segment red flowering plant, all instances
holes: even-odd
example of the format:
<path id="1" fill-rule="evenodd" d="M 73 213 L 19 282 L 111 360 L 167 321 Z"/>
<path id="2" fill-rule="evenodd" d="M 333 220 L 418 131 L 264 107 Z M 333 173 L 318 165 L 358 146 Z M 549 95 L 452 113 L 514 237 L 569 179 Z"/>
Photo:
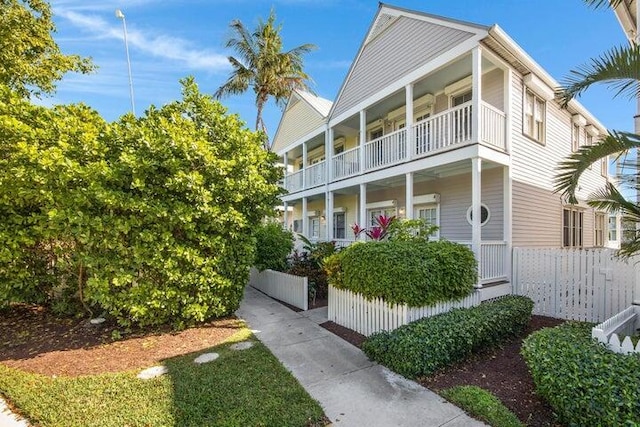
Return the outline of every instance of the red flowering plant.
<path id="1" fill-rule="evenodd" d="M 377 225 L 372 226 L 368 229 L 362 227 L 356 223 L 352 225 L 352 229 L 354 233 L 356 239 L 364 232 L 369 239 L 376 241 L 381 241 L 385 239 L 388 235 L 389 227 L 393 224 L 397 217 L 395 216 L 380 215 L 373 219 Z"/>

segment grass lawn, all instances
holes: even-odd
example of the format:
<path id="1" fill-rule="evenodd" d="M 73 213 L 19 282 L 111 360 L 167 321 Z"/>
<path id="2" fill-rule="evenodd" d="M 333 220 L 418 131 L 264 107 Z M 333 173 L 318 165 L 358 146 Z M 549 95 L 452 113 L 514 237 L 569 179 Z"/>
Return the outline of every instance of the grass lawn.
<path id="1" fill-rule="evenodd" d="M 306 392 L 295 379 L 259 341 L 253 337 L 248 329 L 243 328 L 227 342 L 209 349 L 165 360 L 169 374 L 150 380 L 141 380 L 135 377 L 140 370 L 73 377 L 52 377 L 29 373 L 0 364 L 0 392 L 25 416 L 42 427 L 136 426 L 296 426 L 325 425 L 322 408 Z M 216 361 L 201 365 L 194 364 L 193 359 L 199 354 L 213 350 L 221 355 Z M 228 348 L 232 343 L 250 338 L 255 344 L 249 350 L 235 351 Z"/>

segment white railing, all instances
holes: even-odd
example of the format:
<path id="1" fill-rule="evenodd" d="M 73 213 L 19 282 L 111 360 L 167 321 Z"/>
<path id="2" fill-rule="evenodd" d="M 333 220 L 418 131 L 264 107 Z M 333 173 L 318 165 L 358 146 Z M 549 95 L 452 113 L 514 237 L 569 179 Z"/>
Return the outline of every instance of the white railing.
<path id="1" fill-rule="evenodd" d="M 481 241 L 481 261 L 478 267 L 478 275 L 480 283 L 484 284 L 508 279 L 507 274 L 507 245 L 505 241 Z M 468 241 L 458 241 L 457 243 L 463 244 L 472 249 L 472 243 Z"/>
<path id="2" fill-rule="evenodd" d="M 305 189 L 314 187 L 325 183 L 326 179 L 325 164 L 325 160 L 312 165 L 306 168 L 305 171 L 306 175 L 305 180 Z"/>
<path id="3" fill-rule="evenodd" d="M 535 302 L 534 314 L 566 319 L 593 322 L 601 322 L 632 305 L 637 281 L 637 258 L 626 260 L 616 258 L 614 249 L 556 249 L 534 248 L 513 248 L 513 281 L 514 293 L 527 296 Z"/>
<path id="4" fill-rule="evenodd" d="M 635 347 L 631 339 L 631 335 L 636 335 L 638 326 L 640 326 L 640 306 L 630 306 L 621 312 L 592 328 L 592 337 L 604 344 L 613 352 L 625 354 L 634 353 L 640 353 L 640 340 Z M 621 342 L 620 336 L 624 337 Z"/>
<path id="5" fill-rule="evenodd" d="M 449 311 L 454 308 L 470 307 L 480 305 L 480 292 L 474 292 L 460 301 L 456 301 L 440 303 L 430 306 L 414 308 L 403 304 L 389 304 L 379 297 L 368 301 L 364 296 L 346 290 L 338 289 L 330 285 L 328 295 L 328 320 L 367 336 L 383 330 L 389 331 L 411 322 L 425 317 L 429 317 Z"/>
<path id="6" fill-rule="evenodd" d="M 352 239 L 333 239 L 333 240 L 335 243 L 336 247 L 343 248 L 350 246 L 356 240 Z"/>
<path id="7" fill-rule="evenodd" d="M 355 147 L 355 148 L 345 151 L 333 157 L 333 179 L 340 179 L 354 175 L 360 172 L 359 157 L 359 147 Z"/>
<path id="8" fill-rule="evenodd" d="M 291 193 L 302 190 L 303 188 L 303 176 L 304 170 L 300 170 L 288 175 L 286 175 L 284 188 Z"/>
<path id="9" fill-rule="evenodd" d="M 370 170 L 399 163 L 405 160 L 407 156 L 406 143 L 406 129 L 400 129 L 369 142 L 365 143 L 365 170 Z"/>
<path id="10" fill-rule="evenodd" d="M 258 271 L 257 269 L 251 267 L 249 285 L 272 297 L 306 311 L 308 308 L 308 278 L 270 270 Z"/>
<path id="11" fill-rule="evenodd" d="M 505 113 L 490 105 L 482 101 L 481 108 L 481 142 L 497 147 L 503 150 L 506 150 L 505 128 L 506 124 Z"/>
<path id="12" fill-rule="evenodd" d="M 415 138 L 414 153 L 417 157 L 458 144 L 465 143 L 471 141 L 472 133 L 472 106 L 471 101 L 461 105 L 437 114 L 430 117 L 417 123 L 413 127 L 413 133 Z"/>

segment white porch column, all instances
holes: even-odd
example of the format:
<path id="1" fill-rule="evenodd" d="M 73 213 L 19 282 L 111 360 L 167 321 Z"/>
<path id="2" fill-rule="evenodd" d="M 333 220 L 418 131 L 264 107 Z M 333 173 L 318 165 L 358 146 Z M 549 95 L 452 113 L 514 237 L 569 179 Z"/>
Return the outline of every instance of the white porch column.
<path id="1" fill-rule="evenodd" d="M 326 194 L 325 212 L 326 234 L 326 240 L 329 241 L 333 240 L 333 218 L 334 198 L 334 194 L 332 191 L 328 191 Z"/>
<path id="2" fill-rule="evenodd" d="M 310 237 L 309 229 L 308 210 L 308 201 L 307 197 L 303 197 L 302 200 L 302 230 L 301 234 L 308 238 Z"/>
<path id="3" fill-rule="evenodd" d="M 364 184 L 360 184 L 359 203 L 359 216 L 358 222 L 361 228 L 365 228 L 367 225 L 366 212 L 366 205 L 367 201 L 366 191 L 367 185 L 363 183 Z M 357 239 L 362 240 L 366 239 L 363 232 Z"/>
<path id="4" fill-rule="evenodd" d="M 286 202 L 283 202 L 283 206 L 284 210 L 283 215 L 283 227 L 286 231 L 287 230 L 289 229 L 288 222 L 288 202 L 284 201 Z"/>
<path id="5" fill-rule="evenodd" d="M 333 163 L 332 159 L 334 151 L 333 142 L 333 129 L 327 124 L 327 129 L 325 133 L 325 159 L 326 181 L 327 184 L 333 181 Z"/>
<path id="6" fill-rule="evenodd" d="M 482 48 L 479 45 L 472 50 L 472 132 L 472 141 L 476 142 L 480 141 L 482 129 L 481 128 L 481 103 L 482 95 L 481 90 L 482 76 L 481 78 L 482 70 Z"/>
<path id="7" fill-rule="evenodd" d="M 472 165 L 472 249 L 478 263 L 478 282 L 475 287 L 481 288 L 480 280 L 482 276 L 481 239 L 481 164 L 482 160 L 477 157 L 471 159 Z"/>
<path id="8" fill-rule="evenodd" d="M 512 171 L 510 166 L 505 166 L 503 169 L 503 238 L 506 243 L 505 252 L 504 273 L 508 280 L 513 284 L 511 272 L 512 272 Z"/>
<path id="9" fill-rule="evenodd" d="M 405 211 L 405 218 L 410 219 L 414 219 L 413 199 L 414 175 L 411 171 L 410 173 L 406 173 L 406 178 Z"/>
<path id="10" fill-rule="evenodd" d="M 306 175 L 307 175 L 306 171 L 308 163 L 307 162 L 307 143 L 305 140 L 302 145 L 302 152 L 303 156 L 302 163 L 302 188 L 305 189 L 307 184 L 306 181 Z"/>
<path id="11" fill-rule="evenodd" d="M 406 155 L 409 160 L 413 157 L 413 154 L 415 147 L 413 135 L 413 113 L 414 109 L 413 104 L 413 84 L 409 84 L 405 86 L 406 104 L 406 116 L 405 120 L 406 140 Z"/>
<path id="12" fill-rule="evenodd" d="M 360 147 L 359 156 L 359 164 L 360 162 L 359 169 L 360 173 L 365 172 L 365 154 L 366 132 L 366 111 L 361 109 L 360 114 L 360 121 L 359 125 L 360 131 L 360 136 L 359 143 Z"/>
<path id="13" fill-rule="evenodd" d="M 283 179 L 284 187 L 287 188 L 288 165 L 288 152 L 285 152 L 283 155 L 283 160 L 284 168 Z"/>

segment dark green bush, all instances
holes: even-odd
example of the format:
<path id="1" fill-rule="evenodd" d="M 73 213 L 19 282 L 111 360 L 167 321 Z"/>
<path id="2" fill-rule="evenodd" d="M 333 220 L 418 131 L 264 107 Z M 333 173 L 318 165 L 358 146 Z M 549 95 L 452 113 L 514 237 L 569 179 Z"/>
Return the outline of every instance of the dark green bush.
<path id="1" fill-rule="evenodd" d="M 364 342 L 363 349 L 370 359 L 374 360 L 407 377 L 412 378 L 428 375 L 453 363 L 464 359 L 479 349 L 494 346 L 511 337 L 521 334 L 530 320 L 533 304 L 529 298 L 518 296 L 508 296 L 495 301 L 484 303 L 479 306 L 467 309 L 455 309 L 447 313 L 416 321 L 390 332 L 375 333 Z"/>
<path id="2" fill-rule="evenodd" d="M 325 262 L 330 283 L 335 287 L 362 294 L 369 299 L 380 297 L 389 303 L 400 303 L 415 307 L 433 304 L 438 302 L 461 299 L 471 293 L 477 280 L 477 266 L 473 253 L 465 246 L 444 240 L 429 242 L 416 240 L 402 241 L 367 242 L 353 244 Z"/>
<path id="3" fill-rule="evenodd" d="M 293 235 L 290 231 L 284 230 L 280 224 L 274 223 L 266 223 L 259 226 L 255 232 L 256 242 L 256 251 L 254 265 L 260 271 L 267 269 L 278 271 L 286 271 L 288 264 L 287 260 L 293 249 Z"/>
<path id="4" fill-rule="evenodd" d="M 310 301 L 314 303 L 316 298 L 326 298 L 328 293 L 328 282 L 327 275 L 323 267 L 325 259 L 337 253 L 338 249 L 333 241 L 327 242 L 317 242 L 313 243 L 303 236 L 299 236 L 304 244 L 302 252 L 295 252 L 290 259 L 290 265 L 287 273 L 308 278 L 309 292 Z"/>
<path id="5" fill-rule="evenodd" d="M 611 352 L 590 337 L 592 324 L 570 322 L 557 327 L 544 329 L 529 336 L 523 344 L 522 353 L 533 377 L 537 393 L 548 401 L 561 420 L 568 425 L 593 426 L 616 426 L 640 424 L 640 355 L 622 355 Z"/>

